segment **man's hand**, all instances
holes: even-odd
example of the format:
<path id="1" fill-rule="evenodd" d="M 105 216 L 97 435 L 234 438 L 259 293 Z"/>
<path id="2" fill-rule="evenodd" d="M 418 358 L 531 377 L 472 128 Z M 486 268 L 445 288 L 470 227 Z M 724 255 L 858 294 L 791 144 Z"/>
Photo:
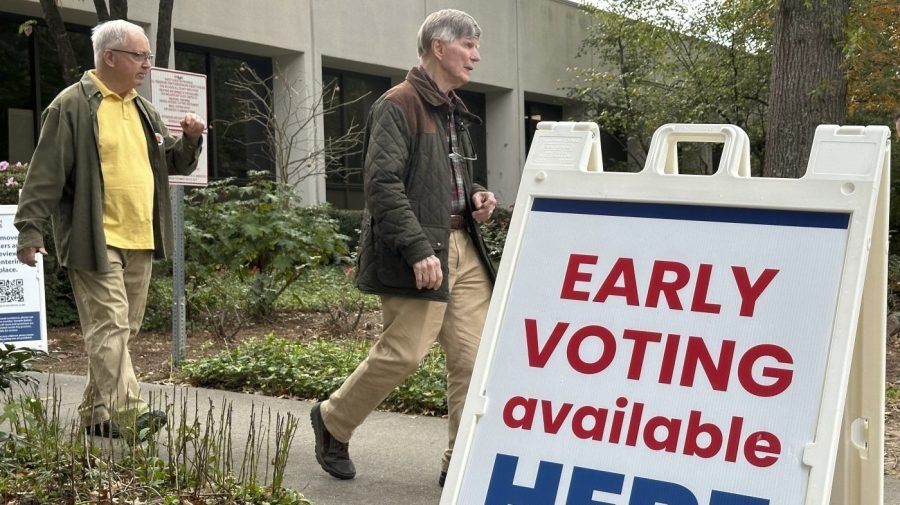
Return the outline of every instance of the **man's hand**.
<path id="1" fill-rule="evenodd" d="M 475 210 L 472 215 L 475 220 L 480 223 L 483 223 L 489 220 L 493 211 L 496 206 L 497 202 L 493 193 L 486 191 L 474 193 L 472 199 L 473 207 Z"/>
<path id="2" fill-rule="evenodd" d="M 31 267 L 36 266 L 36 254 L 39 253 L 44 256 L 48 254 L 44 247 L 25 247 L 17 251 L 17 257 L 19 261 Z"/>
<path id="3" fill-rule="evenodd" d="M 443 280 L 440 260 L 434 255 L 419 261 L 413 265 L 417 289 L 430 289 L 437 290 L 441 285 Z"/>
<path id="4" fill-rule="evenodd" d="M 184 137 L 195 145 L 198 144 L 201 136 L 206 127 L 205 121 L 194 113 L 187 113 L 180 123 Z"/>

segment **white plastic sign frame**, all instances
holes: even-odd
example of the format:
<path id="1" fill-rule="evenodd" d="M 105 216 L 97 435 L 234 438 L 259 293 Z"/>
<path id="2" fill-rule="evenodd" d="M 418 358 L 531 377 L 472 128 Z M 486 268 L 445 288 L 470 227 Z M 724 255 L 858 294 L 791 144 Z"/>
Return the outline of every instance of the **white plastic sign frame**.
<path id="1" fill-rule="evenodd" d="M 877 285 L 881 270 L 865 283 L 874 224 L 885 230 L 889 134 L 887 127 L 818 127 L 805 177 L 798 179 L 749 178 L 749 143 L 743 130 L 731 125 L 663 125 L 654 136 L 646 167 L 640 174 L 602 172 L 597 126 L 589 123 L 541 123 L 528 156 L 441 504 L 625 505 L 826 505 L 830 500 L 839 445 L 858 448 L 857 458 L 881 459 L 881 431 L 868 430 L 851 415 L 847 423 L 859 432 L 854 438 L 841 430 L 864 284 Z M 677 142 L 725 142 L 719 170 L 711 176 L 678 175 Z M 846 498 L 856 505 L 880 504 L 882 493 L 880 488 Z M 863 474 L 879 484 L 881 466 L 876 460 Z M 859 474 L 847 487 L 859 491 Z M 876 230 L 875 238 L 886 243 L 886 232 Z"/>

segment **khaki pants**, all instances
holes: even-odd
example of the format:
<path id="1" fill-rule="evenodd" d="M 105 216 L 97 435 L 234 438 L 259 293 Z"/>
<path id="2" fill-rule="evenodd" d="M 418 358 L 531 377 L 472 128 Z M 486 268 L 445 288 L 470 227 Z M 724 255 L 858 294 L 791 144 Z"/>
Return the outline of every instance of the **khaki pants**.
<path id="1" fill-rule="evenodd" d="M 321 414 L 328 430 L 337 440 L 349 441 L 353 432 L 389 393 L 415 371 L 437 339 L 447 354 L 449 421 L 449 444 L 442 457 L 442 470 L 448 468 L 491 295 L 492 286 L 475 248 L 465 231 L 453 231 L 449 240 L 450 301 L 446 303 L 394 296 L 382 296 L 384 332 L 372 347 L 367 357 L 321 407 Z"/>
<path id="2" fill-rule="evenodd" d="M 69 274 L 77 306 L 89 364 L 87 382 L 79 412 L 83 427 L 110 419 L 120 426 L 131 426 L 138 415 L 147 411 L 149 406 L 139 397 L 139 388 L 128 349 L 129 339 L 138 333 L 144 315 L 152 265 L 152 250 L 126 250 L 108 247 L 107 254 L 112 270 L 101 272 L 70 269 Z"/>

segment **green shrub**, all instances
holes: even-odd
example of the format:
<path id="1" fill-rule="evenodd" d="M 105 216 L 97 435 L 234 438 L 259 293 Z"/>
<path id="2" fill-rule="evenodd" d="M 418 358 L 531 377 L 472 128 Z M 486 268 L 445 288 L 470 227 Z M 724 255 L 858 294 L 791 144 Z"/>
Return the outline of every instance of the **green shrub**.
<path id="1" fill-rule="evenodd" d="M 185 241 L 191 245 L 186 250 L 186 259 L 196 279 L 202 283 L 216 272 L 229 271 L 251 287 L 249 315 L 259 319 L 270 314 L 276 301 L 287 288 L 299 278 L 304 268 L 339 261 L 348 255 L 347 238 L 338 233 L 335 221 L 329 217 L 326 206 L 301 207 L 297 196 L 289 186 L 271 181 L 267 172 L 250 172 L 250 181 L 244 186 L 235 185 L 233 179 L 212 182 L 209 186 L 192 191 L 187 197 L 185 208 Z"/>
<path id="2" fill-rule="evenodd" d="M 171 329 L 172 325 L 173 295 L 173 282 L 172 275 L 165 262 L 154 262 L 153 271 L 149 287 L 146 307 L 142 326 L 142 330 L 155 331 L 163 331 Z"/>
<path id="3" fill-rule="evenodd" d="M 274 396 L 286 395 L 309 399 L 324 399 L 341 384 L 367 355 L 370 345 L 367 341 L 340 341 L 321 339 L 305 342 L 299 342 L 278 338 L 270 334 L 263 338 L 247 339 L 234 348 L 207 359 L 186 361 L 181 368 L 187 378 L 193 385 L 236 391 L 251 390 Z M 445 369 L 445 356 L 437 345 L 418 369 L 386 399 L 383 405 L 391 410 L 421 414 L 440 415 L 447 413 Z"/>
<path id="4" fill-rule="evenodd" d="M 481 231 L 491 259 L 496 266 L 501 260 L 512 215 L 512 208 L 496 207 L 490 221 L 486 223 L 482 224 Z"/>
<path id="5" fill-rule="evenodd" d="M 0 205 L 18 205 L 18 194 L 23 184 L 28 170 L 28 163 L 24 164 L 20 162 L 12 163 L 5 161 L 0 161 Z"/>
<path id="6" fill-rule="evenodd" d="M 888 311 L 893 312 L 900 311 L 900 255 L 889 255 L 888 260 L 888 292 L 887 296 L 888 300 Z"/>
<path id="7" fill-rule="evenodd" d="M 46 354 L 42 351 L 36 350 L 25 347 L 16 348 L 11 344 L 2 344 L 0 347 L 0 389 L 8 388 L 12 383 L 26 384 L 35 380 L 31 377 L 24 373 L 32 370 L 31 365 L 34 359 Z"/>
<path id="8" fill-rule="evenodd" d="M 331 207 L 328 211 L 330 217 L 337 222 L 338 233 L 347 237 L 347 245 L 349 251 L 355 251 L 358 246 L 360 234 L 363 210 L 341 209 Z"/>
<path id="9" fill-rule="evenodd" d="M 376 296 L 363 293 L 356 288 L 353 282 L 353 270 L 346 266 L 324 266 L 306 270 L 302 276 L 290 289 L 278 304 L 280 308 L 293 309 L 309 312 L 326 312 L 332 307 L 343 304 L 360 305 L 362 310 L 368 311 L 380 309 L 380 299 Z"/>

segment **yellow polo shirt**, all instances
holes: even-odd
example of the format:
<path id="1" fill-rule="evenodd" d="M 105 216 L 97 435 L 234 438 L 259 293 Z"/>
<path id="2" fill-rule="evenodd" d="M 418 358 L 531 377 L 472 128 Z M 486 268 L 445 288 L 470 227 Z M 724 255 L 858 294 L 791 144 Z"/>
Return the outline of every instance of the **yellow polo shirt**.
<path id="1" fill-rule="evenodd" d="M 140 115 L 134 100 L 138 95 L 134 89 L 124 98 L 108 89 L 91 70 L 91 76 L 103 96 L 98 112 L 99 150 L 104 192 L 103 222 L 107 245 L 123 249 L 154 249 L 153 220 L 154 180 L 149 158 L 147 142 Z"/>

